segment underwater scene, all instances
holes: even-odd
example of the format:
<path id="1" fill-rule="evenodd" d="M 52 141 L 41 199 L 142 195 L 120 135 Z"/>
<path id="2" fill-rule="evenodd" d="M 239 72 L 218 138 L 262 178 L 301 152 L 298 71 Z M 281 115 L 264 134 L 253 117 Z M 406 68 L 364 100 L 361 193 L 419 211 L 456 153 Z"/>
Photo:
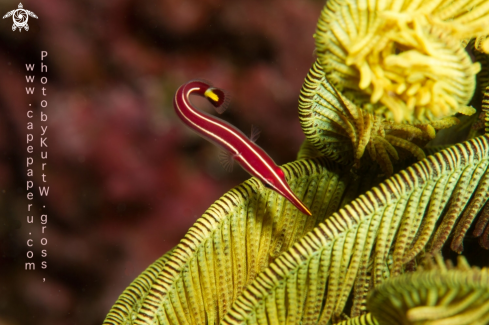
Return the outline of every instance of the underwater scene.
<path id="1" fill-rule="evenodd" d="M 0 325 L 35 324 L 138 325 L 161 324 L 208 325 L 212 324 L 435 325 L 489 324 L 489 25 L 489 1 L 483 0 L 223 0 L 79 1 L 44 0 L 21 3 L 7 1 L 0 3 L 4 15 L 0 31 L 0 146 L 3 155 L 0 161 Z"/>
<path id="2" fill-rule="evenodd" d="M 481 1 L 376 1 L 328 0 L 322 10 L 314 36 L 317 56 L 303 83 L 298 104 L 299 121 L 306 138 L 293 162 L 281 166 L 290 189 L 281 186 L 280 175 L 273 176 L 275 165 L 267 156 L 254 149 L 253 135 L 248 141 L 223 122 L 200 113 L 190 101 L 190 94 L 200 95 L 219 108 L 227 94 L 202 81 L 190 81 L 177 91 L 174 101 L 175 110 L 188 126 L 223 148 L 254 177 L 229 191 L 216 201 L 190 229 L 179 244 L 153 264 L 126 289 L 109 313 L 103 324 L 489 324 L 489 271 L 485 266 L 487 252 L 473 246 L 489 249 L 489 190 L 488 155 L 489 105 L 489 3 Z"/>

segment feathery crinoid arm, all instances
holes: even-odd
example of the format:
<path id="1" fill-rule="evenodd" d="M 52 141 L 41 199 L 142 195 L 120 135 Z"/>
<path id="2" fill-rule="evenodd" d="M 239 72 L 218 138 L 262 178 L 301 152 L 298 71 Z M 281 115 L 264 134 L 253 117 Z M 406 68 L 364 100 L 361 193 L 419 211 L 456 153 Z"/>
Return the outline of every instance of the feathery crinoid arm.
<path id="1" fill-rule="evenodd" d="M 464 109 L 472 97 L 475 87 L 475 76 L 480 70 L 480 64 L 472 62 L 469 54 L 464 48 L 468 40 L 477 37 L 481 39 L 489 34 L 487 2 L 478 0 L 456 1 L 422 1 L 416 0 L 394 1 L 353 1 L 330 0 L 322 11 L 315 36 L 318 57 L 330 81 L 349 99 L 371 104 L 372 111 L 381 114 L 389 120 L 425 123 L 434 119 L 450 116 Z M 480 48 L 489 51 L 489 41 L 484 39 Z"/>
<path id="2" fill-rule="evenodd" d="M 104 324 L 111 325 L 130 324 L 136 318 L 139 313 L 144 313 L 141 302 L 147 299 L 152 287 L 156 287 L 158 285 L 155 283 L 171 256 L 173 249 L 172 249 L 152 264 L 144 271 L 125 289 L 111 309 L 105 319 Z"/>
<path id="3" fill-rule="evenodd" d="M 369 296 L 367 304 L 373 318 L 381 325 L 432 324 L 489 324 L 489 269 L 485 268 L 470 267 L 463 256 L 459 256 L 457 268 L 453 266 L 449 260 L 445 265 L 441 255 L 436 255 L 436 263 L 427 263 L 422 269 L 412 273 L 405 274 L 397 278 L 390 279 L 373 290 Z"/>
<path id="4" fill-rule="evenodd" d="M 342 321 L 346 313 L 356 318 L 367 311 L 367 294 L 369 289 L 379 287 L 386 279 L 403 273 L 406 264 L 422 252 L 437 252 L 436 243 L 446 241 L 448 234 L 453 233 L 457 249 L 462 250 L 460 239 L 466 233 L 453 228 L 474 219 L 487 203 L 488 186 L 476 186 L 489 181 L 489 138 L 482 136 L 443 150 L 393 176 L 344 206 L 346 192 L 358 182 L 338 173 L 338 167 L 324 159 L 301 160 L 283 166 L 292 189 L 312 208 L 313 216 L 302 215 L 281 196 L 265 187 L 257 180 L 251 179 L 224 195 L 197 221 L 177 247 L 154 268 L 142 275 L 121 295 L 103 324 L 145 324 L 156 322 L 163 324 L 214 324 L 222 320 L 223 324 L 260 323 L 259 319 L 270 319 L 273 324 L 319 323 L 327 324 L 329 320 Z M 351 309 L 345 309 L 351 296 L 354 300 Z M 373 321 L 367 315 L 358 321 Z M 349 324 L 364 324 L 353 319 Z"/>
<path id="5" fill-rule="evenodd" d="M 440 255 L 436 254 L 434 263 L 432 256 L 426 259 L 423 266 L 415 272 L 405 274 L 399 277 L 387 280 L 379 286 L 373 289 L 369 295 L 367 304 L 370 312 L 335 324 L 333 325 L 404 325 L 427 324 L 489 324 L 489 306 L 488 302 L 489 294 L 489 269 L 483 268 L 471 267 L 463 256 L 459 256 L 457 268 L 453 266 L 450 260 L 445 263 Z"/>
<path id="6" fill-rule="evenodd" d="M 152 271 L 150 276 L 142 274 L 120 297 L 105 320 L 104 325 L 127 324 L 217 324 L 229 310 L 234 301 L 242 294 L 246 286 L 251 283 L 262 270 L 322 221 L 324 217 L 330 215 L 341 206 L 345 191 L 351 181 L 339 174 L 337 165 L 322 159 L 294 161 L 282 167 L 292 190 L 311 208 L 313 216 L 303 215 L 288 201 L 282 196 L 263 186 L 261 182 L 253 178 L 231 190 L 214 203 L 193 226 L 165 260 L 162 271 Z M 140 283 L 144 283 L 144 288 L 140 289 Z"/>
<path id="7" fill-rule="evenodd" d="M 341 321 L 346 313 L 355 318 L 367 311 L 366 301 L 369 288 L 379 287 L 387 278 L 403 273 L 405 265 L 422 252 L 434 253 L 447 238 L 446 234 L 454 234 L 452 246 L 460 252 L 463 246 L 460 240 L 465 234 L 464 230 L 453 230 L 453 225 L 466 225 L 465 217 L 473 220 L 487 203 L 489 195 L 488 186 L 476 186 L 489 181 L 489 137 L 482 136 L 441 151 L 400 172 L 356 199 L 322 223 L 277 259 L 254 280 L 246 289 L 223 320 L 223 324 L 258 324 L 260 319 L 275 319 L 274 324 L 305 323 L 327 324 L 331 320 L 335 322 Z M 351 310 L 344 310 L 351 295 L 353 295 L 353 305 Z M 442 225 L 437 228 L 437 224 L 441 219 Z"/>
<path id="8" fill-rule="evenodd" d="M 309 71 L 302 88 L 299 103 L 299 119 L 308 142 L 329 159 L 346 164 L 354 162 L 356 167 L 374 162 L 379 165 L 384 173 L 389 176 L 394 172 L 394 166 L 397 161 L 402 160 L 407 156 L 413 156 L 419 160 L 425 158 L 425 154 L 421 148 L 430 140 L 434 138 L 437 130 L 448 128 L 458 123 L 458 119 L 454 117 L 449 117 L 425 123 L 410 124 L 393 122 L 374 114 L 352 102 L 338 91 L 329 81 L 319 60 L 317 60 Z"/>
<path id="9" fill-rule="evenodd" d="M 428 157 L 422 148 L 441 130 L 458 123 L 455 113 L 473 114 L 475 110 L 467 106 L 476 88 L 476 75 L 481 65 L 473 62 L 465 47 L 473 37 L 475 46 L 486 54 L 489 50 L 488 3 L 480 0 L 434 1 L 409 0 L 387 1 L 328 0 L 320 18 L 315 36 L 318 60 L 311 69 L 302 88 L 299 105 L 300 121 L 307 138 L 298 156 L 302 159 L 281 167 L 293 192 L 312 210 L 312 216 L 301 214 L 291 203 L 253 178 L 226 193 L 210 207 L 172 251 L 145 271 L 120 297 L 105 320 L 104 325 L 126 324 L 285 324 L 376 324 L 382 322 L 382 316 L 375 318 L 375 303 L 368 299 L 369 292 L 387 287 L 415 268 L 423 256 L 438 253 L 447 242 L 454 251 L 461 253 L 467 233 L 479 238 L 481 246 L 489 248 L 489 135 L 483 135 L 449 147 L 430 147 Z M 443 293 L 421 288 L 432 306 L 441 300 L 452 303 Z M 485 317 L 488 309 L 486 293 L 478 293 L 481 305 L 474 304 L 474 315 Z M 414 309 L 411 313 L 416 320 L 441 310 Z M 400 171 L 401 163 L 408 156 L 420 161 Z M 378 165 L 385 176 L 394 175 L 379 184 Z M 447 318 L 456 317 L 452 314 L 436 314 Z M 479 85 L 487 80 L 481 73 Z M 412 274 L 412 279 L 422 279 L 420 275 Z M 458 286 L 451 294 L 459 295 Z M 458 308 L 467 317 L 466 309 Z"/>

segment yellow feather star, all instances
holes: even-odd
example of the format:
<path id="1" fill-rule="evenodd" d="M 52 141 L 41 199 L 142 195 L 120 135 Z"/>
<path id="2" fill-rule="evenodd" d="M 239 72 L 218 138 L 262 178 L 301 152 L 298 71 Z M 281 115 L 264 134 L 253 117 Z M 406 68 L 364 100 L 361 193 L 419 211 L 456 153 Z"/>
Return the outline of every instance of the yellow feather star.
<path id="1" fill-rule="evenodd" d="M 433 261 L 416 272 L 402 275 L 401 277 L 390 279 L 372 291 L 368 300 L 368 306 L 372 313 L 370 324 L 391 325 L 414 325 L 418 324 L 435 325 L 489 324 L 489 269 L 483 268 L 471 267 L 463 256 L 459 256 L 457 268 L 453 267 L 450 261 L 444 263 L 441 255 L 436 255 L 436 265 Z"/>
<path id="2" fill-rule="evenodd" d="M 371 103 L 373 112 L 395 121 L 425 122 L 453 115 L 458 112 L 473 115 L 474 111 L 466 107 L 474 92 L 475 86 L 475 76 L 480 70 L 480 63 L 473 63 L 469 55 L 464 49 L 469 39 L 477 37 L 476 43 L 479 50 L 489 52 L 489 40 L 484 37 L 489 34 L 489 2 L 477 0 L 444 1 L 436 0 L 429 1 L 411 0 L 383 1 L 342 0 L 330 0 L 322 11 L 315 36 L 318 56 L 330 81 L 346 96 L 360 104 Z"/>
<path id="3" fill-rule="evenodd" d="M 324 155 L 333 160 L 344 163 L 354 161 L 356 168 L 360 167 L 360 163 L 366 149 L 371 159 L 379 164 L 383 172 L 387 175 L 391 175 L 394 170 L 392 160 L 399 160 L 399 148 L 410 153 L 419 160 L 425 158 L 425 154 L 420 146 L 425 144 L 436 136 L 436 130 L 450 127 L 458 123 L 458 119 L 450 117 L 428 123 L 406 124 L 396 123 L 375 115 L 359 107 L 344 96 L 332 85 L 328 82 L 320 63 L 316 61 L 305 80 L 301 93 L 299 104 L 300 121 L 309 143 Z"/>

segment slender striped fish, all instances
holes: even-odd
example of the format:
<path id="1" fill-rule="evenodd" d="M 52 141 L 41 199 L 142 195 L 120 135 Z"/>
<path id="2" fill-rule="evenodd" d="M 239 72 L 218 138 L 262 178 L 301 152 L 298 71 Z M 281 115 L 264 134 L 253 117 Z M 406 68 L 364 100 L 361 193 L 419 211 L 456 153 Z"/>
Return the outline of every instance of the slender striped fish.
<path id="1" fill-rule="evenodd" d="M 189 98 L 191 94 L 195 94 L 205 97 L 216 109 L 219 113 L 223 113 L 229 103 L 229 99 L 223 90 L 213 87 L 205 81 L 199 80 L 192 80 L 182 85 L 177 91 L 173 102 L 175 110 L 181 120 L 200 135 L 223 148 L 249 173 L 262 181 L 264 185 L 276 191 L 287 199 L 304 214 L 311 215 L 311 212 L 291 190 L 285 179 L 284 173 L 264 151 L 239 130 L 225 121 L 198 110 L 192 105 Z"/>

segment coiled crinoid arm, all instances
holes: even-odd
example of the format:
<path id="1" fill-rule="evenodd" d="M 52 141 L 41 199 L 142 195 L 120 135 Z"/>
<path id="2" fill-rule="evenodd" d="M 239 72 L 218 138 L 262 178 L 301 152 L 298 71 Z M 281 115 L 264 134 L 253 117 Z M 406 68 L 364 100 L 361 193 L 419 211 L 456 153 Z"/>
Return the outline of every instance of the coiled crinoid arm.
<path id="1" fill-rule="evenodd" d="M 370 294 L 368 300 L 368 307 L 376 321 L 381 325 L 408 325 L 413 324 L 439 325 L 489 324 L 489 269 L 485 268 L 481 269 L 474 267 L 470 267 L 463 256 L 459 257 L 458 265 L 455 269 L 449 264 L 445 264 L 439 254 L 436 264 L 429 265 L 427 269 L 402 275 L 399 277 L 390 279 L 374 289 Z"/>
<path id="2" fill-rule="evenodd" d="M 318 56 L 330 81 L 349 98 L 362 104 L 368 102 L 372 104 L 372 111 L 394 121 L 425 122 L 453 115 L 458 112 L 471 112 L 465 108 L 472 97 L 475 87 L 475 75 L 480 71 L 480 63 L 473 63 L 469 55 L 464 49 L 469 38 L 479 37 L 480 49 L 489 48 L 489 42 L 482 37 L 489 34 L 489 12 L 487 2 L 478 0 L 439 1 L 435 0 L 366 1 L 356 0 L 332 0 L 327 2 L 322 12 L 315 36 Z"/>
<path id="3" fill-rule="evenodd" d="M 309 72 L 302 88 L 299 104 L 300 121 L 308 142 L 329 159 L 347 164 L 353 161 L 358 168 L 366 150 L 368 151 L 371 161 L 378 163 L 385 174 L 390 175 L 394 172 L 393 161 L 399 160 L 399 148 L 402 154 L 410 153 L 419 160 L 425 158 L 425 154 L 420 146 L 434 138 L 437 130 L 447 128 L 458 123 L 458 119 L 451 117 L 427 123 L 408 124 L 389 121 L 360 107 L 345 97 L 329 82 L 319 61 L 317 60 Z"/>

